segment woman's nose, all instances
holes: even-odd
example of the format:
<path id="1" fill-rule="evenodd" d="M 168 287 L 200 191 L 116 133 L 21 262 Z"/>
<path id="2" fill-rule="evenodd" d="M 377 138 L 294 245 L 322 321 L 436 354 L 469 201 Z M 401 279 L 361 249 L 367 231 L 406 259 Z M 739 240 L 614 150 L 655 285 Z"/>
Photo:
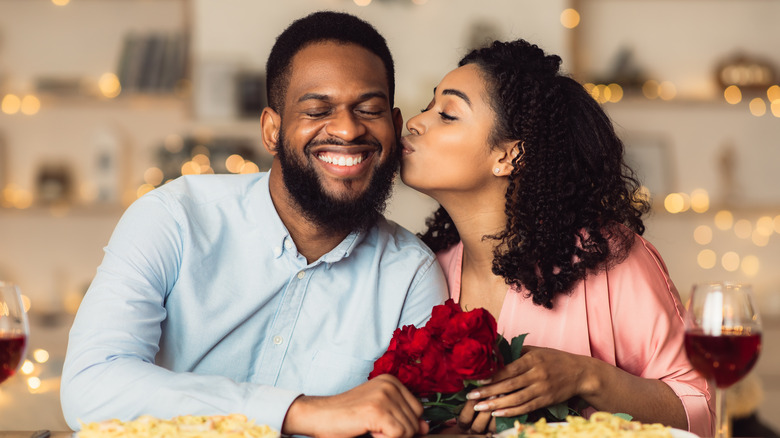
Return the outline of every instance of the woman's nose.
<path id="1" fill-rule="evenodd" d="M 406 125 L 407 129 L 411 134 L 416 135 L 421 135 L 424 131 L 424 125 L 422 116 L 425 114 L 421 113 L 413 117 L 408 120 Z"/>

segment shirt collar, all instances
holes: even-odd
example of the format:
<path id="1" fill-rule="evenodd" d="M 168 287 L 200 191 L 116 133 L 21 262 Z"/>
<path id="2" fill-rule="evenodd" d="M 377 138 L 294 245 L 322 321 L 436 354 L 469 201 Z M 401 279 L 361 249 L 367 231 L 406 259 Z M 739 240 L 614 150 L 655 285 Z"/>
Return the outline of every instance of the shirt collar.
<path id="1" fill-rule="evenodd" d="M 272 201 L 270 193 L 270 169 L 261 180 L 257 188 L 260 193 L 256 194 L 261 200 L 259 206 L 263 211 L 258 212 L 259 216 L 268 218 L 268 221 L 263 220 L 269 238 L 267 240 L 270 244 L 269 250 L 273 252 L 274 258 L 280 258 L 285 252 L 297 250 L 288 230 L 279 216 Z M 354 231 L 348 234 L 343 241 L 330 251 L 312 264 L 322 262 L 330 264 L 335 263 L 349 256 L 359 243 L 363 241 L 372 228 L 367 231 Z M 265 212 L 273 212 L 269 215 Z M 296 254 L 292 253 L 293 258 Z"/>

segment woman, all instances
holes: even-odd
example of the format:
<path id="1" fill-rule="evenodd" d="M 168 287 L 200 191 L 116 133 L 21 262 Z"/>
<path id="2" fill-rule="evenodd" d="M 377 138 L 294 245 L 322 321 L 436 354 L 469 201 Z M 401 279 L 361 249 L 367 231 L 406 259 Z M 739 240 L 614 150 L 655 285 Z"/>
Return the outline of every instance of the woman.
<path id="1" fill-rule="evenodd" d="M 516 416 L 578 396 L 596 410 L 627 413 L 644 422 L 657 422 L 711 437 L 713 402 L 706 381 L 694 372 L 683 351 L 683 306 L 658 252 L 640 236 L 645 231 L 641 217 L 649 208 L 648 202 L 636 194 L 639 184 L 623 161 L 623 146 L 604 111 L 577 82 L 559 73 L 560 57 L 546 54 L 536 46 L 522 40 L 496 43 L 468 54 L 439 84 L 428 107 L 406 123 L 411 134 L 403 139 L 402 181 L 437 200 L 441 206 L 429 220 L 423 239 L 437 253 L 448 280 L 450 294 L 464 309 L 484 307 L 497 318 L 499 331 L 508 339 L 527 332 L 525 354 L 494 376 L 491 382 L 468 395 L 472 401 L 458 419 L 476 433 L 486 430 L 493 416 Z"/>

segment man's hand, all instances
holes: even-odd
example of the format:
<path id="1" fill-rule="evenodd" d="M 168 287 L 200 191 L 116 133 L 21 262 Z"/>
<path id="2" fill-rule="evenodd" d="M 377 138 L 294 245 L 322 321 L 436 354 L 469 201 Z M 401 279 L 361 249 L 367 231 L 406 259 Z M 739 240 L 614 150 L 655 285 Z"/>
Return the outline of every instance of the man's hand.
<path id="1" fill-rule="evenodd" d="M 384 437 L 393 438 L 408 438 L 418 434 L 427 434 L 428 425 L 420 418 L 423 412 L 422 404 L 398 379 L 389 375 L 381 375 L 361 385 L 341 394 L 326 397 L 302 396 L 295 400 L 288 411 L 283 424 L 282 433 L 291 435 L 295 434 L 319 437 L 352 437 L 370 433 L 376 438 Z"/>

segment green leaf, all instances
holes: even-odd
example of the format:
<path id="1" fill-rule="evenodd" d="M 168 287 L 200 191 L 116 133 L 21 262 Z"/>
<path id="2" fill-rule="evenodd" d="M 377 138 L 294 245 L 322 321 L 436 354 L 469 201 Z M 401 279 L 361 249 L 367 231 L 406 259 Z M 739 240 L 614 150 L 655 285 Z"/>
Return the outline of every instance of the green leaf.
<path id="1" fill-rule="evenodd" d="M 566 403 L 559 403 L 554 405 L 549 406 L 546 408 L 551 415 L 557 420 L 565 420 L 570 410 Z"/>
<path id="2" fill-rule="evenodd" d="M 630 415 L 625 413 L 615 413 L 613 415 L 625 420 L 630 421 L 634 418 Z"/>
<path id="3" fill-rule="evenodd" d="M 527 332 L 526 334 L 522 334 L 517 336 L 512 339 L 511 344 L 511 350 L 512 362 L 520 357 L 525 337 L 527 336 Z"/>
<path id="4" fill-rule="evenodd" d="M 496 427 L 496 432 L 499 433 L 509 429 L 513 428 L 515 421 L 522 423 L 526 422 L 528 415 L 523 413 L 523 415 L 512 417 L 495 417 Z"/>
<path id="5" fill-rule="evenodd" d="M 509 342 L 499 333 L 498 345 L 498 349 L 503 359 L 505 365 L 510 363 L 513 361 L 512 352 Z"/>
<path id="6" fill-rule="evenodd" d="M 424 420 L 427 420 L 433 422 L 442 422 L 456 417 L 451 410 L 446 407 L 440 406 L 429 406 L 431 407 L 426 407 L 422 416 Z"/>

